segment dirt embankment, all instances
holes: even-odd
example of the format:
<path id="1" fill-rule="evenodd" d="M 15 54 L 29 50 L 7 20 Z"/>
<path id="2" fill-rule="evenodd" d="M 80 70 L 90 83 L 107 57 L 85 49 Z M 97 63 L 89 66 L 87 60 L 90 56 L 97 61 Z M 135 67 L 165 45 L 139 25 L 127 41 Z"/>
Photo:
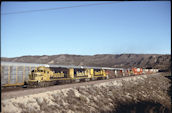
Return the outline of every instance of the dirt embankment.
<path id="1" fill-rule="evenodd" d="M 2 109 L 4 113 L 39 113 L 37 112 L 44 113 L 48 113 L 46 112 L 55 113 L 108 113 L 106 112 L 120 113 L 170 113 L 171 98 L 168 94 L 168 89 L 170 86 L 170 80 L 159 74 L 153 75 L 147 75 L 139 76 L 128 78 L 123 78 L 116 80 L 108 82 L 77 87 L 71 88 L 62 89 L 31 95 L 2 100 Z"/>

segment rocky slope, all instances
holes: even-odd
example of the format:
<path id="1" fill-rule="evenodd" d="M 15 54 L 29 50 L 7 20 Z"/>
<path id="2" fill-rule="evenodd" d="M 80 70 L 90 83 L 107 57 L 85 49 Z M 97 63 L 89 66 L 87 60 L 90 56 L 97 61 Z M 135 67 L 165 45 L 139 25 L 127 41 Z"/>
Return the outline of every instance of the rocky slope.
<path id="1" fill-rule="evenodd" d="M 62 55 L 58 55 L 46 56 L 47 55 L 39 56 L 26 56 L 11 58 L 1 58 L 1 61 L 19 62 L 34 63 L 50 64 L 69 65 L 77 65 L 82 66 L 80 65 L 87 66 L 94 66 L 117 67 L 124 67 L 122 68 L 136 67 L 151 68 L 149 67 L 162 69 L 166 70 L 170 70 L 171 62 L 171 55 L 152 54 L 119 54 L 115 55 L 111 54 L 102 54 L 90 56 L 84 55 L 83 56 L 79 55 L 75 55 L 61 54 Z"/>
<path id="2" fill-rule="evenodd" d="M 121 78 L 113 81 L 83 86 L 79 86 L 71 88 L 62 89 L 50 91 L 47 90 L 47 92 L 24 96 L 14 98 L 6 99 L 2 98 L 2 107 L 3 113 L 39 113 L 37 112 L 44 113 L 101 113 L 170 113 L 171 104 L 171 100 L 168 94 L 168 89 L 170 86 L 170 80 L 159 74 L 155 74 L 153 75 L 148 75 L 136 76 L 128 78 Z"/>

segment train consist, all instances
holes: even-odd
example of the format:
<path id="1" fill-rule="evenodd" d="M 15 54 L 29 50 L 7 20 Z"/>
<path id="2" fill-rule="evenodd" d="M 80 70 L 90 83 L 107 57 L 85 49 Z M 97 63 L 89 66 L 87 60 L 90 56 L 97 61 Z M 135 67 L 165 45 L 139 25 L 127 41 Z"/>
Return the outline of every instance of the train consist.
<path id="1" fill-rule="evenodd" d="M 116 78 L 121 77 L 138 75 L 145 74 L 157 73 L 159 69 L 152 69 L 132 68 L 128 69 L 120 68 L 98 67 L 77 66 L 68 66 L 60 65 L 40 64 L 29 63 L 5 62 L 1 62 L 1 85 L 2 87 L 15 86 L 24 86 L 22 85 L 26 84 L 29 86 L 46 86 L 58 84 L 63 83 L 67 83 L 85 81 L 95 80 Z"/>
<path id="2" fill-rule="evenodd" d="M 98 80 L 112 78 L 122 77 L 127 76 L 131 76 L 145 74 L 150 74 L 158 72 L 158 70 L 156 69 L 144 69 L 140 68 L 124 69 L 119 69 L 107 68 L 98 69 L 90 68 L 57 68 L 40 66 L 40 67 L 35 68 L 29 75 L 29 79 L 26 83 L 30 86 L 36 86 L 41 87 L 53 85 L 63 83 L 79 82 L 82 81 Z"/>

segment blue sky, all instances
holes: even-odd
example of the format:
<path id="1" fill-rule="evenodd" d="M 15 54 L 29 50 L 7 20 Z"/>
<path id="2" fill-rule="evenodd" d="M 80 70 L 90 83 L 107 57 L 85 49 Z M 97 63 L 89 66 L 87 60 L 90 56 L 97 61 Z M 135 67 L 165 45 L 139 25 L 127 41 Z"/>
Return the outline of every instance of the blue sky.
<path id="1" fill-rule="evenodd" d="M 1 14 L 1 57 L 17 57 L 27 55 L 46 55 L 69 54 L 85 55 L 106 54 L 121 54 L 125 53 L 150 54 L 171 54 L 171 12 L 171 8 L 170 1 L 148 1 L 138 2 L 115 2 L 111 4 L 94 5 L 90 6 L 70 8 L 26 13 L 3 15 Z M 78 2 L 73 2 L 2 2 L 1 7 L 1 13 L 15 12 L 21 11 L 42 9 L 46 9 L 58 7 L 67 7 L 87 4 L 108 3 L 104 1 L 100 2 Z"/>

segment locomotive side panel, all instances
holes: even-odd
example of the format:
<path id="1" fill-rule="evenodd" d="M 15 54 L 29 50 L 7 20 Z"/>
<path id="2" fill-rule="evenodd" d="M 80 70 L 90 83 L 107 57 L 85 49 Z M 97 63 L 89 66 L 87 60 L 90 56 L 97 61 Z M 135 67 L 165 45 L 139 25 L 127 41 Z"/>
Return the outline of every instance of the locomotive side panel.
<path id="1" fill-rule="evenodd" d="M 54 74 L 50 77 L 55 79 L 64 78 L 69 78 L 69 69 L 65 68 L 58 68 L 50 67 L 50 69 L 53 73 Z"/>

